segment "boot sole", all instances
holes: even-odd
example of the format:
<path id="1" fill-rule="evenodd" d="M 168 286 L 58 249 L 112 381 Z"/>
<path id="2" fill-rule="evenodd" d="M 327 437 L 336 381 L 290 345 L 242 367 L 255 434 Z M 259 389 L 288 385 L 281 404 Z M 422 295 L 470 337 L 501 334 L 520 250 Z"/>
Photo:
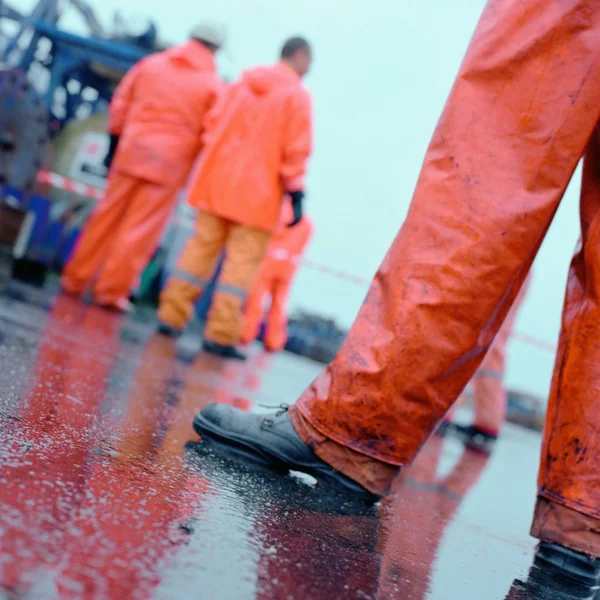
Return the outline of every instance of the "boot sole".
<path id="1" fill-rule="evenodd" d="M 319 488 L 325 491 L 332 491 L 347 497 L 360 500 L 369 505 L 377 503 L 381 498 L 370 493 L 357 484 L 351 488 L 346 482 L 347 478 L 341 473 L 327 471 L 308 465 L 282 459 L 264 447 L 257 447 L 252 440 L 241 437 L 232 438 L 227 432 L 198 414 L 194 419 L 193 426 L 197 433 L 216 447 L 223 454 L 234 459 L 240 459 L 284 475 L 291 470 L 309 474 L 317 480 Z"/>

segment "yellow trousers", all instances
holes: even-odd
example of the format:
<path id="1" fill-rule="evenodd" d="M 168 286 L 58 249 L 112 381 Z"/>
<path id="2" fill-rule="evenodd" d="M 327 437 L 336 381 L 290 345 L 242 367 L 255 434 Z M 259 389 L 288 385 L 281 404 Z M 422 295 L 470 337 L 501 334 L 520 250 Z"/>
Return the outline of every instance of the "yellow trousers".
<path id="1" fill-rule="evenodd" d="M 182 331 L 193 316 L 194 305 L 211 279 L 221 253 L 225 251 L 225 258 L 205 330 L 205 339 L 223 345 L 236 345 L 240 340 L 243 322 L 242 307 L 257 276 L 271 236 L 268 232 L 241 225 L 202 211 L 196 221 L 196 235 L 188 241 L 179 259 L 176 269 L 169 279 L 161 295 L 158 315 L 161 323 Z"/>

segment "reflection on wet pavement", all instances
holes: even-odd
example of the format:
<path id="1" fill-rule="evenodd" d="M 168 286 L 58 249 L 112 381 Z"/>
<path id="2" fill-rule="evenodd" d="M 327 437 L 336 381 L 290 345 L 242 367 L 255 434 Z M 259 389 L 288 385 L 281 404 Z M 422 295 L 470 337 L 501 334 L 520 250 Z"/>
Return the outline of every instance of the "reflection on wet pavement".
<path id="1" fill-rule="evenodd" d="M 233 466 L 199 443 L 191 427 L 192 416 L 208 402 L 226 402 L 248 410 L 292 400 L 319 371 L 319 365 L 287 355 L 267 356 L 256 349 L 247 364 L 231 363 L 201 354 L 192 362 L 179 360 L 177 342 L 153 334 L 153 322 L 120 317 L 62 296 L 42 304 L 27 300 L 0 298 L 0 597 L 43 599 L 196 599 L 201 598 L 262 599 L 501 599 L 524 600 L 556 597 L 526 583 L 534 542 L 527 534 L 533 502 L 538 445 L 538 436 L 510 427 L 491 460 L 463 448 L 455 440 L 432 439 L 411 469 L 397 483 L 393 495 L 374 510 L 319 493 L 305 477 L 279 477 Z"/>

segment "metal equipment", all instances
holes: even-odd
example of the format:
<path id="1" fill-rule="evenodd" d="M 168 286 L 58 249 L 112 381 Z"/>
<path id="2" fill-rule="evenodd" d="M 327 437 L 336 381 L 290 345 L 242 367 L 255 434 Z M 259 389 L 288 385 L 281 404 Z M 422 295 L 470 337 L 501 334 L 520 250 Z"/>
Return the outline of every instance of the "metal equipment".
<path id="1" fill-rule="evenodd" d="M 145 55 L 158 49 L 156 28 L 152 23 L 143 35 L 131 36 L 120 33 L 113 36 L 103 29 L 90 6 L 83 0 L 39 0 L 30 14 L 25 15 L 0 0 L 0 65 L 4 64 L 0 73 L 0 144 L 4 182 L 24 191 L 24 186 L 30 184 L 41 165 L 48 137 L 54 137 L 69 121 L 88 117 L 95 112 L 105 110 L 115 88 L 126 71 Z M 74 9 L 82 18 L 89 31 L 87 37 L 60 30 L 59 22 L 69 8 Z"/>
<path id="2" fill-rule="evenodd" d="M 70 120 L 88 115 L 106 106 L 116 85 L 126 71 L 139 59 L 158 48 L 156 27 L 152 24 L 141 36 L 111 35 L 104 31 L 90 6 L 83 0 L 40 0 L 29 15 L 24 15 L 4 4 L 0 17 L 15 22 L 16 30 L 11 33 L 1 32 L 8 41 L 0 51 L 0 60 L 26 73 L 42 97 L 45 106 L 49 112 L 51 133 L 57 132 Z M 73 8 L 81 16 L 89 31 L 87 36 L 81 36 L 61 30 L 57 25 L 67 8 Z"/>
<path id="3" fill-rule="evenodd" d="M 28 196 L 34 191 L 37 171 L 42 167 L 48 138 L 47 121 L 47 113 L 40 98 L 26 78 L 25 73 L 17 69 L 4 68 L 0 67 L 0 184 L 9 184 Z"/>
<path id="4" fill-rule="evenodd" d="M 30 14 L 24 14 L 17 1 L 13 7 L 0 0 L 0 210 L 11 217 L 16 210 L 27 214 L 23 227 L 30 231 L 19 236 L 20 260 L 41 266 L 44 272 L 51 266 L 64 243 L 62 236 L 73 228 L 72 219 L 75 207 L 79 217 L 87 200 L 78 198 L 76 193 L 53 193 L 36 183 L 40 169 L 48 169 L 73 178 L 68 163 L 79 152 L 71 146 L 89 144 L 89 135 L 104 136 L 102 116 L 120 79 L 139 60 L 149 53 L 163 48 L 158 45 L 156 27 L 152 24 L 139 35 L 129 35 L 115 18 L 116 31 L 106 31 L 85 0 L 39 0 Z M 77 14 L 87 30 L 80 36 L 62 29 L 60 25 L 69 9 Z M 66 127 L 74 121 L 90 123 L 81 127 Z M 4 240 L 14 237 L 13 228 L 3 233 Z M 81 168 L 95 163 L 86 159 Z"/>

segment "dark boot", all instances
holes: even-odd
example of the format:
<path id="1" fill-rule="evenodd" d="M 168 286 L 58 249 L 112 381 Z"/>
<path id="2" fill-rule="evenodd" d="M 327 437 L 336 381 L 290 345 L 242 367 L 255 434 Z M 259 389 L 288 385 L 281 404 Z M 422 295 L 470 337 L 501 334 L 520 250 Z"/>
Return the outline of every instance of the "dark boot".
<path id="1" fill-rule="evenodd" d="M 247 360 L 247 356 L 236 348 L 235 346 L 227 346 L 208 341 L 203 341 L 203 350 L 208 353 L 224 358 L 243 361 Z"/>
<path id="2" fill-rule="evenodd" d="M 201 437 L 216 447 L 225 456 L 265 467 L 285 475 L 290 470 L 303 472 L 315 477 L 322 488 L 334 490 L 369 503 L 377 502 L 380 498 L 372 494 L 357 483 L 336 470 L 316 456 L 309 446 L 296 433 L 285 405 L 275 414 L 260 415 L 251 413 L 223 404 L 213 404 L 204 408 L 194 419 L 194 428 Z"/>
<path id="3" fill-rule="evenodd" d="M 462 438 L 466 447 L 472 450 L 479 452 L 488 456 L 491 454 L 497 442 L 498 436 L 484 431 L 473 425 L 466 426 L 454 424 L 453 426 L 453 430 L 458 436 Z"/>
<path id="4" fill-rule="evenodd" d="M 437 428 L 434 433 L 437 437 L 446 437 L 454 428 L 454 424 L 450 421 L 442 421 Z"/>
<path id="5" fill-rule="evenodd" d="M 600 597 L 600 559 L 594 559 L 584 554 L 559 545 L 547 542 L 540 542 L 536 550 L 533 567 L 530 572 L 530 579 L 537 581 L 552 581 L 557 589 L 565 588 L 569 590 L 572 598 L 595 598 Z"/>
<path id="6" fill-rule="evenodd" d="M 159 323 L 157 330 L 159 334 L 169 337 L 175 338 L 179 337 L 182 333 L 182 331 L 176 329 L 168 325 L 163 323 Z"/>

